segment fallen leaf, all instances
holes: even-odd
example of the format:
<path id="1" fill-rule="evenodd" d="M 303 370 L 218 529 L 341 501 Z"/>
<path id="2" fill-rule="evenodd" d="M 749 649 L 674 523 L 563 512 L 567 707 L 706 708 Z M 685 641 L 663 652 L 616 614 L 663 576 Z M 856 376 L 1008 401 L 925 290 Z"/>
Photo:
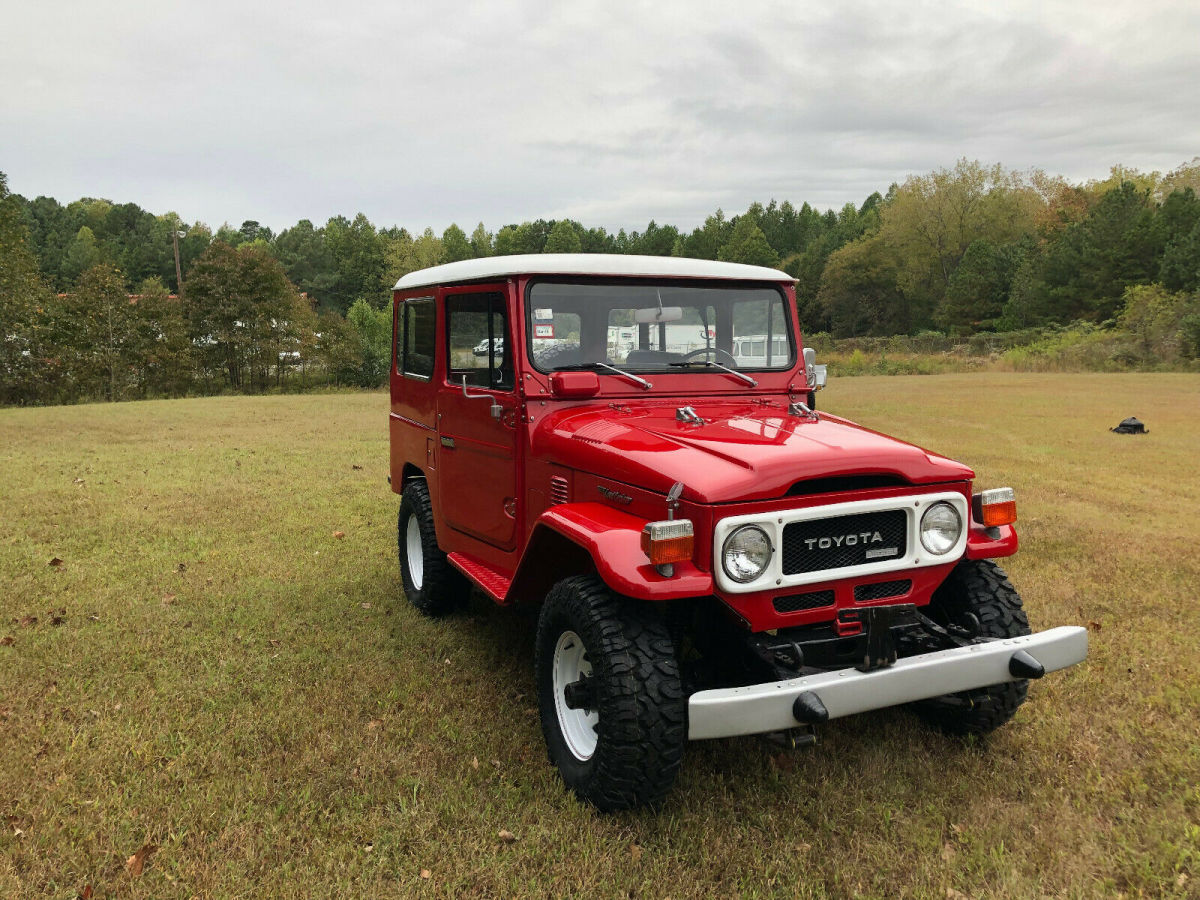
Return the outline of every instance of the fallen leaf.
<path id="1" fill-rule="evenodd" d="M 79 896 L 80 900 L 92 900 L 94 891 L 92 885 L 88 884 L 84 886 L 84 887 Z"/>
<path id="2" fill-rule="evenodd" d="M 186 571 L 187 567 L 186 563 L 181 562 L 177 564 L 176 570 L 181 573 Z"/>
<path id="3" fill-rule="evenodd" d="M 85 483 L 84 479 L 77 477 L 73 480 L 73 484 L 77 485 L 81 485 Z"/>
<path id="4" fill-rule="evenodd" d="M 968 898 L 962 893 L 951 887 L 946 887 L 946 896 L 947 900 L 968 900 Z"/>
<path id="5" fill-rule="evenodd" d="M 36 616 L 25 616 L 20 619 L 18 624 L 23 627 L 30 627 L 36 624 L 38 620 Z"/>
<path id="6" fill-rule="evenodd" d="M 944 862 L 949 862 L 953 860 L 957 853 L 956 849 L 950 843 L 946 843 L 943 847 L 940 854 L 941 858 Z"/>
<path id="7" fill-rule="evenodd" d="M 15 639 L 10 635 L 0 638 L 0 646 L 10 646 L 15 643 Z"/>
<path id="8" fill-rule="evenodd" d="M 1100 622 L 1093 620 L 1089 620 L 1086 627 L 1090 631 L 1097 632 L 1101 632 L 1102 626 Z"/>
<path id="9" fill-rule="evenodd" d="M 58 557 L 54 557 L 49 561 L 48 565 L 52 567 L 58 567 L 62 566 L 64 561 Z"/>
<path id="10" fill-rule="evenodd" d="M 471 765 L 474 770 L 478 770 L 480 766 L 479 762 L 477 757 L 473 757 L 471 761 Z"/>
<path id="11" fill-rule="evenodd" d="M 176 601 L 177 595 L 173 593 L 165 593 L 162 597 L 162 605 L 171 605 Z"/>
<path id="12" fill-rule="evenodd" d="M 352 464 L 352 469 L 355 470 L 362 470 L 363 466 L 356 464 Z"/>
<path id="13" fill-rule="evenodd" d="M 633 862 L 639 862 L 644 852 L 642 847 L 635 843 L 630 845 L 630 852 Z"/>
<path id="14" fill-rule="evenodd" d="M 383 722 L 379 719 L 371 719 L 367 724 L 367 730 L 373 730 L 382 726 Z"/>
<path id="15" fill-rule="evenodd" d="M 1188 873 L 1180 872 L 1177 877 L 1175 883 L 1178 888 L 1182 889 L 1186 884 L 1189 879 Z"/>
<path id="16" fill-rule="evenodd" d="M 420 872 L 420 877 L 423 879 L 430 879 L 432 874 L 430 870 L 426 869 L 422 869 Z"/>
<path id="17" fill-rule="evenodd" d="M 51 616 L 50 621 L 51 626 L 58 626 L 62 624 L 64 620 L 64 616 L 55 614 Z"/>
<path id="18" fill-rule="evenodd" d="M 276 647 L 281 645 L 281 641 L 277 639 L 269 639 L 268 642 L 271 646 L 276 646 Z"/>
<path id="19" fill-rule="evenodd" d="M 369 853 L 373 851 L 374 847 L 372 842 L 367 842 L 364 846 L 364 850 Z"/>
<path id="20" fill-rule="evenodd" d="M 97 614 L 93 614 L 88 616 L 89 620 L 94 621 L 99 621 L 101 617 Z"/>
<path id="21" fill-rule="evenodd" d="M 510 844 L 517 840 L 516 836 L 511 832 L 505 829 L 501 829 L 498 833 L 498 837 L 503 843 Z"/>
<path id="22" fill-rule="evenodd" d="M 333 537 L 337 539 L 343 539 L 345 536 L 345 531 L 333 531 Z"/>
<path id="23" fill-rule="evenodd" d="M 147 859 L 156 852 L 158 846 L 151 844 L 145 844 L 134 854 L 127 859 L 125 867 L 128 874 L 132 877 L 138 877 L 142 875 L 144 868 Z"/>
<path id="24" fill-rule="evenodd" d="M 372 608 L 372 604 L 368 602 L 364 602 L 360 604 L 360 605 L 362 609 L 370 609 Z"/>

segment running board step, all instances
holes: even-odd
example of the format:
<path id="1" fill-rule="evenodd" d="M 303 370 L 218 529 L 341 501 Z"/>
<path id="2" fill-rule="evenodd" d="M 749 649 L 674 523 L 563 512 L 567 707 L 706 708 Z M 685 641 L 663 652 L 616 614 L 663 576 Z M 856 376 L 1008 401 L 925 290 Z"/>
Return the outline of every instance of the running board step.
<path id="1" fill-rule="evenodd" d="M 446 556 L 450 562 L 496 602 L 501 604 L 505 603 L 512 581 L 510 576 L 486 563 L 459 553 L 451 553 Z"/>

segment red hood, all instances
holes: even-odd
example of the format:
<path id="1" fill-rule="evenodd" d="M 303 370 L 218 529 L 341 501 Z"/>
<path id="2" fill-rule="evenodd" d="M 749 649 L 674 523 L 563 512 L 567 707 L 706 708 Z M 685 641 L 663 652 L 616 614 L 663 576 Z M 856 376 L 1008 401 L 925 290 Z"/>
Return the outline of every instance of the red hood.
<path id="1" fill-rule="evenodd" d="M 675 420 L 680 401 L 576 406 L 547 414 L 532 436 L 534 455 L 577 469 L 663 493 L 677 480 L 685 483 L 684 497 L 695 502 L 715 503 L 783 497 L 793 484 L 808 479 L 869 474 L 891 474 L 915 485 L 973 479 L 973 470 L 954 461 L 823 412 L 817 421 L 787 414 L 787 401 L 771 398 L 753 402 L 717 398 L 690 403 L 705 423 L 699 426 Z"/>

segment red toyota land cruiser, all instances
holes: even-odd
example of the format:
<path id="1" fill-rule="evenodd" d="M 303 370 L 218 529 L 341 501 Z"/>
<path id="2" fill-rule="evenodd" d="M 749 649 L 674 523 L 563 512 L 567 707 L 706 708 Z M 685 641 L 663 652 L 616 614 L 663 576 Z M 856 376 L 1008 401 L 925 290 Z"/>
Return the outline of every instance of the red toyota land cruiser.
<path id="1" fill-rule="evenodd" d="M 390 427 L 391 486 L 401 497 L 398 521 L 399 558 L 405 596 L 422 613 L 438 617 L 462 606 L 473 586 L 501 605 L 541 602 L 534 667 L 542 725 L 551 758 L 571 790 L 603 810 L 625 808 L 661 800 L 674 781 L 687 741 L 765 732 L 809 742 L 816 723 L 903 703 L 939 728 L 983 734 L 1006 722 L 1026 697 L 1027 680 L 1085 659 L 1087 631 L 1065 626 L 1032 635 L 1019 597 L 993 559 L 1016 552 L 1014 493 L 1004 487 L 973 493 L 969 467 L 815 409 L 826 374 L 800 342 L 793 278 L 762 267 L 680 258 L 548 254 L 472 259 L 407 274 L 395 285 Z"/>

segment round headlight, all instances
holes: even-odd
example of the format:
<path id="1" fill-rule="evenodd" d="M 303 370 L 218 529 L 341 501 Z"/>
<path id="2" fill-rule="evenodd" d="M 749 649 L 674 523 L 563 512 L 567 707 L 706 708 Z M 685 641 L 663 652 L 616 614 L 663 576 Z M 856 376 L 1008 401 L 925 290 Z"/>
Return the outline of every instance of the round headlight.
<path id="1" fill-rule="evenodd" d="M 746 525 L 736 529 L 727 537 L 723 545 L 722 554 L 724 571 L 730 578 L 739 583 L 747 583 L 755 580 L 765 571 L 771 560 L 772 548 L 767 534 L 758 526 Z"/>
<path id="2" fill-rule="evenodd" d="M 950 503 L 940 502 L 934 504 L 927 509 L 922 517 L 920 527 L 920 539 L 925 549 L 933 555 L 945 555 L 957 544 L 962 532 L 962 520 L 957 510 Z"/>

